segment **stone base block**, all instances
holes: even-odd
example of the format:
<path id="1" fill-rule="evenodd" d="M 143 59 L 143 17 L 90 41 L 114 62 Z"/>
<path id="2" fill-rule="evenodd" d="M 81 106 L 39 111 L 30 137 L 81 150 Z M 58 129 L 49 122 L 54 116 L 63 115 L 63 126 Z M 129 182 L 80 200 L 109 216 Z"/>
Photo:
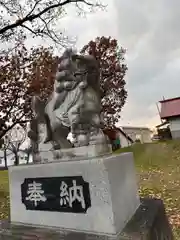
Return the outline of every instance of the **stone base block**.
<path id="1" fill-rule="evenodd" d="M 33 161 L 36 163 L 45 163 L 59 161 L 68 161 L 66 160 L 73 161 L 77 161 L 77 159 L 80 160 L 86 158 L 90 158 L 103 157 L 109 154 L 110 155 L 112 155 L 112 148 L 110 144 L 94 144 L 92 145 L 80 147 L 73 147 L 75 148 L 56 150 L 42 151 L 38 153 L 34 156 Z"/>
<path id="2" fill-rule="evenodd" d="M 80 232 L 76 232 L 59 229 L 41 228 L 29 226 L 19 225 L 14 225 L 7 221 L 0 221 L 0 239 L 7 240 L 166 240 L 174 240 L 172 233 L 171 228 L 168 222 L 165 212 L 164 206 L 162 200 L 150 199 L 142 199 L 140 206 L 132 218 L 128 223 L 124 229 L 121 234 L 115 237 L 104 234 L 100 235 L 96 234 L 89 234 Z"/>
<path id="3" fill-rule="evenodd" d="M 117 235 L 122 230 L 138 208 L 140 204 L 136 179 L 133 156 L 131 153 L 124 153 L 124 154 L 99 157 L 99 158 L 58 162 L 42 164 L 38 164 L 19 166 L 11 166 L 9 169 L 10 195 L 10 216 L 11 222 L 18 223 L 29 224 L 39 226 L 57 227 L 75 231 L 79 231 L 91 233 Z"/>

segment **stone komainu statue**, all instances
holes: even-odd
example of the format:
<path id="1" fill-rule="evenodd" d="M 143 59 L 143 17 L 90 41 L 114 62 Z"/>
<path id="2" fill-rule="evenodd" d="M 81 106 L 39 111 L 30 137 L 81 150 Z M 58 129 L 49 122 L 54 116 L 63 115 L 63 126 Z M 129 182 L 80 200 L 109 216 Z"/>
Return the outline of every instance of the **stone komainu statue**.
<path id="1" fill-rule="evenodd" d="M 101 130 L 101 103 L 100 94 L 99 71 L 98 63 L 94 57 L 89 55 L 79 55 L 74 53 L 72 49 L 67 49 L 62 56 L 55 79 L 53 91 L 46 104 L 37 97 L 33 97 L 32 102 L 32 108 L 34 112 L 35 118 L 33 121 L 33 127 L 30 129 L 29 136 L 33 141 L 38 141 L 38 127 L 41 123 L 46 125 L 46 137 L 44 143 L 51 142 L 55 149 L 63 149 L 72 147 L 71 143 L 66 138 L 71 130 L 75 146 L 86 146 L 90 144 L 95 144 L 99 141 L 105 141 L 105 138 Z"/>

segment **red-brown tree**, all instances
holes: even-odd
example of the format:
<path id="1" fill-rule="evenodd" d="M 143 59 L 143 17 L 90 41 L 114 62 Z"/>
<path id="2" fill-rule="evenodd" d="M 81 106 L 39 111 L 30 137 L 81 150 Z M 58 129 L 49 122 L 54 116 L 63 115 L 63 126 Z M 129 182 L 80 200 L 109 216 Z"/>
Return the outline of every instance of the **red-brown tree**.
<path id="1" fill-rule="evenodd" d="M 100 81 L 102 92 L 102 104 L 103 108 L 102 110 L 104 114 L 105 122 L 105 126 L 113 126 L 119 121 L 120 115 L 121 110 L 125 103 L 127 96 L 127 92 L 125 88 L 126 83 L 124 79 L 127 70 L 127 66 L 124 62 L 125 49 L 119 47 L 117 40 L 110 37 L 106 37 L 96 37 L 95 41 L 91 41 L 86 45 L 85 45 L 81 51 L 81 53 L 87 53 L 92 55 L 99 61 L 100 71 Z"/>
<path id="2" fill-rule="evenodd" d="M 17 124 L 23 124 L 32 119 L 31 107 L 30 104 L 31 96 L 35 94 L 46 100 L 51 92 L 54 81 L 54 75 L 56 71 L 59 59 L 58 57 L 53 55 L 53 48 L 39 48 L 27 50 L 27 48 L 21 43 L 18 47 L 6 54 L 0 56 L 0 97 L 1 95 L 0 103 L 0 139 L 11 129 Z M 124 55 L 125 51 L 121 48 L 119 50 L 117 41 L 114 39 L 102 37 L 92 41 L 83 48 L 81 52 L 92 54 L 97 58 L 100 64 L 100 81 L 103 94 L 102 97 L 102 104 L 105 117 L 105 124 L 112 127 L 118 120 L 120 116 L 120 112 L 125 102 L 127 95 L 124 78 L 127 68 L 127 67 L 124 63 Z"/>
<path id="3" fill-rule="evenodd" d="M 5 134 L 17 124 L 23 124 L 30 120 L 32 116 L 31 110 L 30 103 L 31 96 L 35 94 L 40 95 L 43 99 L 47 99 L 47 95 L 48 96 L 52 89 L 54 78 L 54 74 L 56 70 L 58 58 L 53 56 L 53 52 L 51 48 L 42 48 L 32 49 L 28 51 L 25 46 L 21 44 L 7 55 L 6 53 L 0 56 L 0 97 L 1 95 L 0 104 L 0 139 L 5 136 Z"/>

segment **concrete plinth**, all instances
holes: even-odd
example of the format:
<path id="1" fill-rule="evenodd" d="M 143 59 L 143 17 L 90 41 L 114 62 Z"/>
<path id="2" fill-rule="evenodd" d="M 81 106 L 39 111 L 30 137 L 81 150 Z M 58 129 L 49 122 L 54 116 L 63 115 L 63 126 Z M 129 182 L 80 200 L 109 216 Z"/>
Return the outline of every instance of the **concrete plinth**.
<path id="1" fill-rule="evenodd" d="M 171 228 L 168 222 L 163 203 L 161 200 L 151 199 L 142 199 L 141 204 L 132 218 L 123 230 L 118 236 L 114 237 L 103 234 L 102 235 L 96 234 L 91 234 L 80 232 L 76 232 L 60 229 L 40 228 L 31 226 L 19 225 L 14 225 L 7 221 L 0 221 L 0 239 L 7 240 L 69 240 L 161 240 L 174 240 Z"/>
<path id="2" fill-rule="evenodd" d="M 137 187 L 133 156 L 131 153 L 123 153 L 125 154 L 107 156 L 91 159 L 85 159 L 50 163 L 19 166 L 13 166 L 9 167 L 10 199 L 10 217 L 11 223 L 22 224 L 28 224 L 43 227 L 54 227 L 74 231 L 97 234 L 105 234 L 115 236 L 121 232 L 127 223 L 132 217 L 140 204 Z M 66 197 L 66 193 L 70 194 L 65 204 L 61 198 L 62 194 Z M 75 185 L 79 187 L 75 195 Z M 34 193 L 35 187 L 38 192 Z M 84 195 L 80 194 L 81 189 Z M 83 184 L 82 188 L 79 183 Z M 81 207 L 79 204 L 81 201 Z"/>

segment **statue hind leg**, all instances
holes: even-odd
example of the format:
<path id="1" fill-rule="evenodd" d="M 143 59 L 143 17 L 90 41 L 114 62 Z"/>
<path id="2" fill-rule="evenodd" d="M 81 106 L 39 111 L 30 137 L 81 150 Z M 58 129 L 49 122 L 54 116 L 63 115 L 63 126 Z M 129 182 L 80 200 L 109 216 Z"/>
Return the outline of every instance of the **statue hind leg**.
<path id="1" fill-rule="evenodd" d="M 57 126 L 57 127 L 53 129 L 52 133 L 53 135 L 52 134 L 54 144 L 54 148 L 57 150 L 58 149 L 63 149 L 72 148 L 72 144 L 67 140 L 67 137 L 69 133 L 69 128 L 62 125 L 61 125 Z"/>
<path id="2" fill-rule="evenodd" d="M 53 135 L 51 127 L 50 120 L 47 114 L 45 114 L 44 118 L 46 127 L 46 131 L 47 135 L 46 133 L 46 139 L 45 137 L 44 143 L 48 143 L 48 142 L 53 140 Z"/>

